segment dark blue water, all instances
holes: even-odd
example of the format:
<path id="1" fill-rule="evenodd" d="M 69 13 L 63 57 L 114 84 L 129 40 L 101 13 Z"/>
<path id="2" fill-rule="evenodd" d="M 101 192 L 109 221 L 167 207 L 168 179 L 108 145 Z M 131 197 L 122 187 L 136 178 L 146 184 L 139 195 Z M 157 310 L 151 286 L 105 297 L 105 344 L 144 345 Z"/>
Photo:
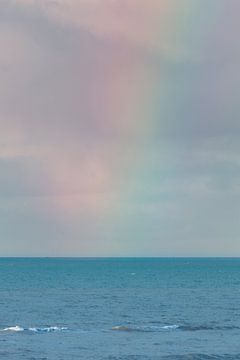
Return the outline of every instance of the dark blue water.
<path id="1" fill-rule="evenodd" d="M 240 359 L 240 259 L 20 259 L 0 259 L 0 359 L 52 359 L 132 360 L 163 359 Z"/>

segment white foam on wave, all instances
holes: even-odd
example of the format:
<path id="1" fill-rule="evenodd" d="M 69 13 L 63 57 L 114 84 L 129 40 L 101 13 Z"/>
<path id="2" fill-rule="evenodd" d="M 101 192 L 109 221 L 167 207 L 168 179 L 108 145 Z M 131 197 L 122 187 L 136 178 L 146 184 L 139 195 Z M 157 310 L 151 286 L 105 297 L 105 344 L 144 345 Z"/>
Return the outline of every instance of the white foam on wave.
<path id="1" fill-rule="evenodd" d="M 25 329 L 19 326 L 15 326 L 13 327 L 8 327 L 1 330 L 0 331 L 7 331 L 20 332 L 25 330 Z"/>
<path id="2" fill-rule="evenodd" d="M 53 332 L 66 331 L 69 329 L 66 327 L 61 327 L 53 326 L 49 326 L 51 327 L 38 328 L 32 327 L 34 328 L 28 328 L 28 331 L 37 332 Z"/>
<path id="3" fill-rule="evenodd" d="M 0 331 L 5 332 L 20 332 L 27 331 L 37 333 L 46 333 L 53 332 L 66 331 L 69 329 L 66 327 L 62 327 L 52 326 L 39 328 L 37 327 L 24 328 L 19 326 L 15 326 L 11 327 L 7 327 L 3 329 L 0 329 Z"/>
<path id="4" fill-rule="evenodd" d="M 161 327 L 163 328 L 161 329 L 168 330 L 172 330 L 177 329 L 181 326 L 177 325 L 166 325 Z"/>

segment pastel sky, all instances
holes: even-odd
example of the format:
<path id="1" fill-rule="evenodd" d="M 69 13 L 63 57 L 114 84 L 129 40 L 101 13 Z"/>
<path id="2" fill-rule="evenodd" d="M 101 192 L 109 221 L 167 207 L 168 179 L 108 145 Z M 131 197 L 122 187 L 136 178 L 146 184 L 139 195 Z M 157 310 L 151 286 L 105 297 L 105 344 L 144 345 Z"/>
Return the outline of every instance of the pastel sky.
<path id="1" fill-rule="evenodd" d="M 240 0 L 0 0 L 0 256 L 240 256 L 240 62 Z"/>

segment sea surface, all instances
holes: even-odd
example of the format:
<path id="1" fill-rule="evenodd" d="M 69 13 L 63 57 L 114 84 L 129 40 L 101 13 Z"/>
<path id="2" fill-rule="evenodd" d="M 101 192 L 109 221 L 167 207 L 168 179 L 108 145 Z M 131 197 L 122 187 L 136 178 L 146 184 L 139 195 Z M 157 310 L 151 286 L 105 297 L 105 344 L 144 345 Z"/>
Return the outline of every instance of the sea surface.
<path id="1" fill-rule="evenodd" d="M 106 360 L 209 359 L 240 359 L 240 259 L 206 258 L 105 258 L 98 259 L 57 258 L 1 258 L 0 263 L 0 359 L 63 360 L 79 359 Z"/>

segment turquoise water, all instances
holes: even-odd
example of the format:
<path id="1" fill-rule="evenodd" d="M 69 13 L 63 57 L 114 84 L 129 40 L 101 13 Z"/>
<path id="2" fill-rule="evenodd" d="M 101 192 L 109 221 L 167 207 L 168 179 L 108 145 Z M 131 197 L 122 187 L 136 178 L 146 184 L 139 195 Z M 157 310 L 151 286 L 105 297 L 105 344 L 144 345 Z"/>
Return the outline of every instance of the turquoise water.
<path id="1" fill-rule="evenodd" d="M 240 259 L 192 259 L 188 258 L 174 259 L 133 259 L 129 258 L 115 259 L 64 259 L 9 258 L 0 260 L 0 359 L 52 359 L 130 360 L 167 359 L 240 359 Z"/>

